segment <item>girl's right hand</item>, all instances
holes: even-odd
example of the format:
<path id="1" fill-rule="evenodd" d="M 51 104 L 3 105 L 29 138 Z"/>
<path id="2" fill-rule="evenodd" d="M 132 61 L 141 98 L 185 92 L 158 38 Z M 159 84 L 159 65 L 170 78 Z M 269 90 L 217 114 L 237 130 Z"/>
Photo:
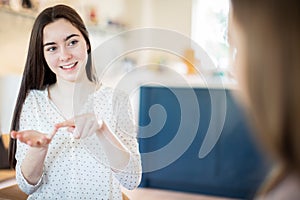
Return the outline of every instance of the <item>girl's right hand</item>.
<path id="1" fill-rule="evenodd" d="M 36 147 L 40 148 L 44 147 L 48 147 L 48 146 L 52 139 L 55 134 L 56 134 L 57 130 L 56 127 L 50 135 L 47 135 L 34 130 L 16 131 L 12 131 L 10 135 L 11 135 L 12 138 L 17 139 L 21 142 L 26 144 L 32 147 Z"/>

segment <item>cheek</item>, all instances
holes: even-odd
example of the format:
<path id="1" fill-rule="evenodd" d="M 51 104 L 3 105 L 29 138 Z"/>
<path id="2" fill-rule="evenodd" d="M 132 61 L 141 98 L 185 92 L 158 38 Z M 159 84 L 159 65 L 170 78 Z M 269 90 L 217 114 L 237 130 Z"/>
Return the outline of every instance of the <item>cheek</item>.
<path id="1" fill-rule="evenodd" d="M 243 84 L 245 81 L 245 65 L 244 60 L 245 60 L 244 56 L 242 52 L 239 52 L 239 55 L 236 56 L 235 65 L 235 69 L 237 78 L 239 85 L 241 85 L 243 87 L 242 85 L 245 85 Z"/>
<path id="2" fill-rule="evenodd" d="M 235 40 L 236 38 L 235 47 L 233 51 L 233 65 L 236 77 L 238 84 L 239 89 L 241 89 L 243 93 L 244 92 L 246 88 L 246 85 L 245 85 L 247 77 L 246 70 L 247 72 L 246 68 L 247 52 L 246 53 L 247 47 L 245 42 L 244 35 L 240 30 L 240 29 L 235 28 L 236 31 Z"/>
<path id="3" fill-rule="evenodd" d="M 86 46 L 82 46 L 80 49 L 80 50 L 77 51 L 77 53 L 78 57 L 79 57 L 83 60 L 87 60 L 88 56 L 87 50 Z"/>
<path id="4" fill-rule="evenodd" d="M 54 72 L 55 67 L 56 63 L 56 58 L 52 55 L 44 54 L 44 57 L 46 62 L 51 70 L 52 71 Z"/>
<path id="5" fill-rule="evenodd" d="M 238 80 L 239 95 L 242 102 L 247 108 L 249 104 L 248 88 L 247 83 L 248 76 L 247 71 L 246 54 L 245 52 L 241 50 L 237 56 L 236 55 L 235 67 L 237 82 Z"/>
<path id="6" fill-rule="evenodd" d="M 88 56 L 87 50 L 85 48 L 81 48 L 80 50 L 75 51 L 73 55 L 77 58 L 74 59 L 79 60 L 80 60 L 81 63 L 84 69 L 84 65 L 85 66 L 87 62 Z"/>
<path id="7" fill-rule="evenodd" d="M 83 60 L 86 61 L 87 61 L 88 57 L 87 51 L 83 51 L 81 55 Z"/>

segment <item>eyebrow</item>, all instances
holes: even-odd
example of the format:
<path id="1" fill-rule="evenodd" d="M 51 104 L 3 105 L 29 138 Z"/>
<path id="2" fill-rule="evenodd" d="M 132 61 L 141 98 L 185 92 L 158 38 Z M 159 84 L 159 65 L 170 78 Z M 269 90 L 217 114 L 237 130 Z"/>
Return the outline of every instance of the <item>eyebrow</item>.
<path id="1" fill-rule="evenodd" d="M 70 39 L 70 38 L 78 36 L 79 38 L 79 35 L 77 34 L 72 34 L 68 36 L 63 40 L 66 41 Z M 43 47 L 56 44 L 55 42 L 47 42 L 49 43 L 45 43 L 43 46 Z"/>

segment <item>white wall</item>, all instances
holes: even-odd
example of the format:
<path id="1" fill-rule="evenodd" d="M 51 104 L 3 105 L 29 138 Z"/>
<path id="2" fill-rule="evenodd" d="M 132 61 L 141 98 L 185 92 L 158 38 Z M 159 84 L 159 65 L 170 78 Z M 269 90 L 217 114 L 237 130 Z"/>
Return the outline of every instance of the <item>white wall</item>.
<path id="1" fill-rule="evenodd" d="M 41 1 L 41 9 L 54 4 L 61 3 L 70 4 L 79 11 L 82 17 L 87 20 L 89 8 L 93 7 L 97 9 L 97 14 L 99 18 L 99 22 L 103 24 L 109 19 L 117 21 L 126 24 L 129 29 L 134 28 L 153 27 L 170 29 L 189 36 L 191 35 L 191 20 L 192 0 L 90 0 L 86 1 L 72 0 L 61 0 L 45 1 Z M 20 74 L 22 73 L 26 57 L 30 34 L 34 19 L 29 17 L 25 17 L 21 15 L 14 15 L 10 12 L 4 11 L 1 8 L 0 13 L 0 45 L 0 75 L 11 74 Z"/>
<path id="2" fill-rule="evenodd" d="M 40 11 L 46 7 L 54 4 L 61 3 L 69 4 L 76 9 L 87 23 L 89 10 L 92 8 L 96 8 L 100 24 L 105 24 L 108 19 L 125 24 L 130 29 L 149 27 L 164 28 L 176 31 L 189 36 L 191 35 L 191 20 L 192 0 L 89 0 L 85 1 L 77 0 L 54 0 L 50 1 L 44 0 L 40 0 L 41 4 L 39 9 Z M 0 10 L 0 98 L 0 120 L 2 129 L 5 133 L 9 130 L 12 112 L 15 102 L 16 94 L 18 90 L 20 77 L 24 67 L 28 46 L 31 29 L 34 22 L 34 18 L 18 14 L 1 9 Z M 91 41 L 95 43 L 102 42 L 106 37 L 96 35 L 98 32 L 91 32 Z M 145 52 L 145 54 L 153 54 L 153 52 Z M 136 57 L 140 58 L 139 53 Z"/>
<path id="3" fill-rule="evenodd" d="M 13 112 L 16 101 L 17 95 L 19 88 L 21 77 L 18 75 L 9 75 L 5 76 L 0 76 L 0 125 L 1 129 L 0 132 L 7 133 L 10 131 L 10 126 Z"/>
<path id="4" fill-rule="evenodd" d="M 191 31 L 191 18 L 192 4 L 192 0 L 126 0 L 126 5 L 123 11 L 124 21 L 127 22 L 130 28 L 153 27 L 165 28 L 177 31 L 190 37 Z"/>
<path id="5" fill-rule="evenodd" d="M 20 74 L 23 70 L 29 41 L 30 33 L 33 23 L 33 18 L 28 17 L 24 17 L 20 15 L 13 15 L 12 12 L 0 10 L 0 20 L 1 18 L 0 27 L 0 75 L 13 74 Z"/>

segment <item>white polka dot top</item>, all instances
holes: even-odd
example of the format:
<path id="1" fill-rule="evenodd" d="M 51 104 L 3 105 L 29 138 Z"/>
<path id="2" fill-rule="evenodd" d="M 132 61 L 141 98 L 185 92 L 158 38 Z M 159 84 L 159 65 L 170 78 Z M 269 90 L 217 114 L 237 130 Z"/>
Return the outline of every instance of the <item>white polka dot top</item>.
<path id="1" fill-rule="evenodd" d="M 90 199 L 117 200 L 122 199 L 120 184 L 128 189 L 134 189 L 140 183 L 141 175 L 141 163 L 136 136 L 136 129 L 134 125 L 130 103 L 127 95 L 115 90 L 103 86 L 89 98 L 89 102 L 85 108 L 87 110 L 94 111 L 98 119 L 103 119 L 113 132 L 131 153 L 128 165 L 121 171 L 114 172 L 108 164 L 107 158 L 95 134 L 85 139 L 76 139 L 65 129 L 59 129 L 49 146 L 48 152 L 44 164 L 44 168 L 42 177 L 36 185 L 29 184 L 23 176 L 20 167 L 29 147 L 25 144 L 18 142 L 16 156 L 17 161 L 16 170 L 16 178 L 20 189 L 29 195 L 28 199 L 41 199 L 45 200 L 58 199 L 65 200 Z M 48 97 L 48 89 L 42 91 L 36 90 L 31 90 L 25 100 L 20 118 L 20 130 L 36 130 L 46 134 L 50 133 L 53 130 L 54 124 L 65 121 L 58 109 Z"/>

